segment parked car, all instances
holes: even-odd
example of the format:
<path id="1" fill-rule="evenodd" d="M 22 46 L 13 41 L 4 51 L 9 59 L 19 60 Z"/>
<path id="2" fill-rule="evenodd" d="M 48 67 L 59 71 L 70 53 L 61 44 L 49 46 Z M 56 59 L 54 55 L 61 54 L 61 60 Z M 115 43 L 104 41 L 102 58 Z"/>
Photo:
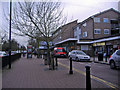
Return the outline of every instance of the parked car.
<path id="1" fill-rule="evenodd" d="M 2 51 L 0 51 L 0 57 L 2 57 L 7 56 L 6 52 Z"/>
<path id="2" fill-rule="evenodd" d="M 54 56 L 59 57 L 67 57 L 67 54 L 64 48 L 62 47 L 58 47 L 54 48 Z"/>
<path id="3" fill-rule="evenodd" d="M 116 50 L 110 57 L 109 61 L 110 67 L 111 69 L 115 69 L 116 67 L 120 67 L 120 49 L 118 50 Z"/>
<path id="4" fill-rule="evenodd" d="M 14 55 L 18 53 L 15 51 L 11 51 L 11 55 Z"/>
<path id="5" fill-rule="evenodd" d="M 90 56 L 89 56 L 82 51 L 80 50 L 72 50 L 71 53 L 70 51 L 68 55 L 70 59 L 78 61 L 90 61 Z"/>

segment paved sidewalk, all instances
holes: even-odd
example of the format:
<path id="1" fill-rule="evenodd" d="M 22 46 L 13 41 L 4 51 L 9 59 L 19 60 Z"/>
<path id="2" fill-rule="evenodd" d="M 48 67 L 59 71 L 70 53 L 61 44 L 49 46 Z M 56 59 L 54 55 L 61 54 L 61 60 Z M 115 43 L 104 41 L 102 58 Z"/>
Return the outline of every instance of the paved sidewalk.
<path id="1" fill-rule="evenodd" d="M 91 57 L 91 61 L 96 62 L 94 63 L 99 63 L 109 65 L 109 58 L 107 58 L 107 63 L 105 57 L 103 57 L 103 61 L 99 61 L 98 58 L 99 57 Z"/>
<path id="2" fill-rule="evenodd" d="M 73 75 L 69 75 L 69 70 L 61 65 L 59 65 L 57 70 L 49 70 L 49 67 L 45 65 L 43 59 L 38 59 L 35 57 L 34 57 L 31 59 L 27 59 L 22 57 L 22 58 L 16 61 L 12 64 L 12 69 L 3 69 L 2 78 L 2 87 L 5 88 L 85 88 L 85 76 L 75 71 Z M 104 85 L 104 84 L 92 79 L 91 82 L 92 88 L 109 88 L 108 86 Z"/>

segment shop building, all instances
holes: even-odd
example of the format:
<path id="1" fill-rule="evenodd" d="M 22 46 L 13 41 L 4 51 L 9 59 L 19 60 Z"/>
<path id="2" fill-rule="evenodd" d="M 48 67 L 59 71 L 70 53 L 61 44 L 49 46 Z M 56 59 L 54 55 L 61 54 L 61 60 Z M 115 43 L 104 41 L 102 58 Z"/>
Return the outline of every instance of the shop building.
<path id="1" fill-rule="evenodd" d="M 96 55 L 98 55 L 98 52 L 106 53 L 106 55 L 110 55 L 117 49 L 120 44 L 120 38 L 119 40 L 120 32 L 120 24 L 119 20 L 120 16 L 120 12 L 117 11 L 111 8 L 111 9 L 101 12 L 90 17 L 85 20 L 84 21 L 79 23 L 73 28 L 74 32 L 74 38 L 78 39 L 77 46 L 79 48 L 76 48 L 84 51 L 91 56 Z"/>
<path id="2" fill-rule="evenodd" d="M 68 51 L 71 51 L 72 49 L 76 49 L 85 51 L 88 55 L 92 56 L 94 55 L 98 55 L 98 52 L 101 52 L 109 56 L 112 53 L 117 49 L 120 47 L 120 12 L 117 11 L 111 8 L 112 9 L 109 9 L 99 13 L 92 16 L 91 16 L 83 21 L 79 23 L 76 22 L 78 21 L 75 21 L 71 23 L 67 24 L 67 27 L 70 27 L 70 29 L 66 30 L 66 33 L 62 34 L 56 32 L 61 32 L 63 30 L 64 32 L 64 29 L 59 28 L 54 34 L 54 35 L 58 34 L 58 37 L 54 39 L 54 44 L 57 46 L 61 46 L 66 47 Z M 68 36 L 65 39 L 64 37 Z M 70 32 L 71 34 L 71 35 L 69 34 Z M 63 37 L 64 39 L 62 39 Z"/>

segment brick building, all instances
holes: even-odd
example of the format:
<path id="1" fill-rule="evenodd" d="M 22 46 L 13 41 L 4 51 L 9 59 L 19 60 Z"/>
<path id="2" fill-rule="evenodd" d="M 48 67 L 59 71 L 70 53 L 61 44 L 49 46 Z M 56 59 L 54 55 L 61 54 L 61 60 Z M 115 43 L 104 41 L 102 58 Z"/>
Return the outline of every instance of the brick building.
<path id="1" fill-rule="evenodd" d="M 52 36 L 53 36 L 53 44 L 59 47 L 59 46 L 62 47 L 60 46 L 64 47 L 68 52 L 70 49 L 70 48 L 74 48 L 75 44 L 77 40 L 77 39 L 74 38 L 74 34 L 73 27 L 75 27 L 77 24 L 77 20 L 74 21 L 69 23 L 68 23 L 60 27 L 54 32 Z"/>
<path id="2" fill-rule="evenodd" d="M 53 41 L 56 46 L 60 46 L 65 47 L 67 51 L 71 51 L 73 49 L 77 49 L 85 51 L 85 52 L 91 56 L 96 55 L 97 55 L 98 52 L 102 52 L 108 54 L 106 55 L 111 55 L 114 51 L 120 47 L 120 12 L 117 11 L 111 8 L 112 9 L 109 9 L 91 16 L 83 21 L 79 23 L 77 23 L 77 20 L 69 23 L 61 27 L 55 32 L 54 31 L 53 37 L 54 35 L 54 39 Z"/>
<path id="3" fill-rule="evenodd" d="M 108 55 L 109 55 L 115 51 L 120 44 L 120 21 L 119 23 L 120 12 L 117 11 L 111 8 L 111 9 L 101 12 L 92 16 L 88 18 L 82 22 L 78 23 L 78 25 L 74 27 L 74 37 L 78 39 L 79 41 L 77 43 L 77 49 L 80 49 L 86 51 L 88 54 L 93 55 L 97 55 L 98 52 L 102 52 L 107 54 Z"/>

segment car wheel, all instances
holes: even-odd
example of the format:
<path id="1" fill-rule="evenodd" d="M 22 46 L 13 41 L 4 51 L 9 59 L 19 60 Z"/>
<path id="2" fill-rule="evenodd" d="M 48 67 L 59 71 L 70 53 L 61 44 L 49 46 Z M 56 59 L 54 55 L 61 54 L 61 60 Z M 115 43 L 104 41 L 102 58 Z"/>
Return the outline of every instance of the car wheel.
<path id="1" fill-rule="evenodd" d="M 116 68 L 115 63 L 116 62 L 112 61 L 110 63 L 110 67 L 111 69 L 115 69 Z"/>

